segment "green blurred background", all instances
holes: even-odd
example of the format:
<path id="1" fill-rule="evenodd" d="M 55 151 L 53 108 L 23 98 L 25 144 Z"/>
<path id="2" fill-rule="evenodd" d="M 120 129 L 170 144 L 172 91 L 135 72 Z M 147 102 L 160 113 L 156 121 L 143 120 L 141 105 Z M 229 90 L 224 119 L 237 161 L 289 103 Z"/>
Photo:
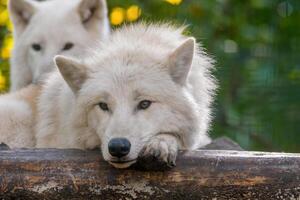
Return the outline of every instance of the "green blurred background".
<path id="1" fill-rule="evenodd" d="M 155 21 L 171 21 L 181 24 L 189 24 L 189 33 L 197 38 L 217 61 L 215 75 L 219 81 L 220 87 L 214 107 L 215 118 L 211 132 L 212 137 L 217 137 L 225 135 L 236 141 L 244 148 L 250 150 L 282 151 L 291 152 L 300 152 L 300 93 L 300 0 L 294 0 L 174 0 L 108 0 L 111 21 L 113 28 L 125 22 L 132 22 L 140 20 Z M 3 23 L 0 15 L 0 34 L 2 47 L 0 69 L 0 89 L 5 90 L 8 86 L 8 77 L 9 66 L 7 60 L 9 56 L 8 50 L 11 46 L 9 23 Z M 5 0 L 1 0 L 1 12 L 5 12 Z"/>

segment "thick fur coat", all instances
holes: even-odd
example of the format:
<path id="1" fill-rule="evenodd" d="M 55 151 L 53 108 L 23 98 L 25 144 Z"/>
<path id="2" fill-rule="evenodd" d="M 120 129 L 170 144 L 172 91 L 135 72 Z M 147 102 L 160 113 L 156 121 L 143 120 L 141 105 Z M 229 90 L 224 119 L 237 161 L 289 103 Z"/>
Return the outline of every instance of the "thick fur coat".
<path id="1" fill-rule="evenodd" d="M 206 55 L 194 38 L 183 35 L 184 28 L 177 28 L 167 24 L 149 25 L 141 24 L 126 26 L 114 32 L 109 40 L 101 43 L 83 59 L 77 59 L 61 56 L 56 56 L 55 60 L 58 70 L 50 75 L 39 90 L 35 119 L 36 125 L 34 134 L 35 140 L 34 147 L 79 148 L 84 150 L 100 146 L 105 160 L 117 167 L 121 168 L 130 166 L 139 157 L 151 155 L 171 165 L 175 162 L 178 149 L 192 149 L 207 144 L 210 140 L 207 134 L 211 119 L 211 105 L 216 85 L 211 73 L 213 61 Z M 131 145 L 130 152 L 125 157 L 119 158 L 112 156 L 108 149 L 109 143 L 112 139 L 121 137 L 128 140 Z"/>
<path id="2" fill-rule="evenodd" d="M 14 25 L 14 47 L 11 60 L 11 91 L 15 91 L 32 83 L 36 83 L 43 79 L 46 74 L 54 69 L 53 57 L 58 54 L 63 55 L 69 55 L 78 56 L 84 54 L 84 49 L 93 45 L 95 40 L 108 38 L 109 32 L 109 24 L 107 14 L 106 0 L 55 0 L 39 2 L 32 0 L 9 0 L 9 9 L 10 17 Z"/>

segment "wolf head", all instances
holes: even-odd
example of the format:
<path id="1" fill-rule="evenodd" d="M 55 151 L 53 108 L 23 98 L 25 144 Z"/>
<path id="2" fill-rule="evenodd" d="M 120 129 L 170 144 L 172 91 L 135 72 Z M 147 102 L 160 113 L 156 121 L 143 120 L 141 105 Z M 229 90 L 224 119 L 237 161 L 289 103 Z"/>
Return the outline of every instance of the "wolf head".
<path id="1" fill-rule="evenodd" d="M 162 33 L 154 27 L 143 28 L 138 35 L 130 26 L 119 33 L 115 33 L 110 42 L 103 44 L 109 47 L 102 51 L 96 50 L 95 55 L 88 59 L 80 61 L 60 56 L 56 57 L 55 61 L 63 77 L 73 92 L 77 102 L 76 109 L 78 124 L 87 124 L 99 137 L 101 141 L 101 147 L 104 159 L 119 168 L 127 167 L 134 163 L 145 145 L 154 137 L 161 134 L 170 134 L 176 137 L 181 148 L 190 148 L 202 138 L 206 138 L 205 131 L 199 126 L 208 120 L 207 105 L 197 102 L 191 90 L 196 84 L 190 81 L 193 63 L 198 64 L 196 52 L 195 39 L 181 36 L 173 38 L 177 40 L 170 44 L 162 39 L 164 37 L 172 40 L 172 32 Z M 211 83 L 209 77 L 200 81 L 207 81 L 207 84 L 203 85 L 199 92 L 207 93 Z M 202 70 L 209 66 L 196 66 Z M 200 80 L 202 75 L 196 75 Z M 142 35 L 150 34 L 148 37 Z M 204 94 L 202 98 L 207 98 Z"/>
<path id="2" fill-rule="evenodd" d="M 105 0 L 54 0 L 41 2 L 26 0 L 9 0 L 9 11 L 11 19 L 14 25 L 14 34 L 15 44 L 11 62 L 11 69 L 12 71 L 11 78 L 13 90 L 23 87 L 32 82 L 37 82 L 47 73 L 54 69 L 53 57 L 58 54 L 78 56 L 82 54 L 85 48 L 91 46 L 95 40 L 106 38 L 109 32 L 109 27 L 107 17 L 107 9 Z"/>

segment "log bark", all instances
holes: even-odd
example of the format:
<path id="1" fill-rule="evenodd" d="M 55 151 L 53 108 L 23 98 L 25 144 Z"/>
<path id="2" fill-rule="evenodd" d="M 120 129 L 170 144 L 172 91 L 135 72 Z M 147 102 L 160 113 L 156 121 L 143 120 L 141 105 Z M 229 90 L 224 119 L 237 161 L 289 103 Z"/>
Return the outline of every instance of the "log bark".
<path id="1" fill-rule="evenodd" d="M 190 152 L 180 152 L 177 161 L 177 166 L 169 171 L 141 171 L 137 165 L 134 169 L 119 170 L 112 167 L 102 159 L 100 151 L 63 150 L 49 149 L 22 150 L 0 150 L 0 199 L 109 199 L 193 199 L 207 199 L 211 200 L 228 199 L 300 199 L 300 154 L 270 153 L 237 151 L 202 150 Z"/>

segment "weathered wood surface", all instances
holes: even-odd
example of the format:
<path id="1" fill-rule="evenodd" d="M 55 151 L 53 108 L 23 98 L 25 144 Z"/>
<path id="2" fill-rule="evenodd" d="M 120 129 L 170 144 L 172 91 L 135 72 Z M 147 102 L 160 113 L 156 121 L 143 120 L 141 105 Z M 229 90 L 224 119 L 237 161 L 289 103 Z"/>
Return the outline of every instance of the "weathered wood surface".
<path id="1" fill-rule="evenodd" d="M 169 171 L 162 172 L 156 171 L 142 171 L 135 169 L 121 170 L 115 169 L 101 159 L 100 151 L 61 150 L 49 149 L 38 149 L 34 150 L 0 150 L 0 199 L 109 199 L 210 199 L 264 199 L 300 199 L 300 154 L 294 154 L 249 152 L 243 151 L 228 151 L 202 150 L 190 152 L 181 152 L 178 158 L 176 167 Z"/>

